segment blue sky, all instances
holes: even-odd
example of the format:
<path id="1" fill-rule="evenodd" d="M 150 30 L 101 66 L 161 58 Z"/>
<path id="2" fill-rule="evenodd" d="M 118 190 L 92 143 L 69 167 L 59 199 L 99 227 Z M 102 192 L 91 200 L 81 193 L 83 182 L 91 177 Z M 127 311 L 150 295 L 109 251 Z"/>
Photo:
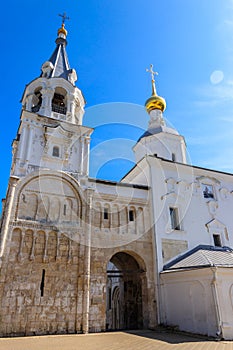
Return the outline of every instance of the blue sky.
<path id="1" fill-rule="evenodd" d="M 67 22 L 68 38 L 67 50 L 71 67 L 75 68 L 79 77 L 77 85 L 83 92 L 87 102 L 87 110 L 84 125 L 96 127 L 92 142 L 92 160 L 91 175 L 117 180 L 133 163 L 133 155 L 130 149 L 138 137 L 147 127 L 148 117 L 143 108 L 144 103 L 151 93 L 150 77 L 145 70 L 152 62 L 159 73 L 157 80 L 157 92 L 167 100 L 166 118 L 186 139 L 188 150 L 192 164 L 224 171 L 232 172 L 233 134 L 233 0 L 120 0 L 116 1 L 102 0 L 59 0 L 53 1 L 15 0 L 2 3 L 0 72 L 1 76 L 1 148 L 2 152 L 0 197 L 5 197 L 11 161 L 11 143 L 17 132 L 21 109 L 20 100 L 26 84 L 40 75 L 40 66 L 49 58 L 55 47 L 56 34 L 61 22 L 58 13 L 66 12 L 71 19 Z M 120 159 L 116 169 L 113 159 Z"/>

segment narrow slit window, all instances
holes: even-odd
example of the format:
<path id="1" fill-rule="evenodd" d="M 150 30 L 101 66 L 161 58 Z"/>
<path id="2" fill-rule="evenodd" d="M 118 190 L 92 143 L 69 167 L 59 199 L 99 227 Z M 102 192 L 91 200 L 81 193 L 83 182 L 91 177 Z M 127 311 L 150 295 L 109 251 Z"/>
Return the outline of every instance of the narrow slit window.
<path id="1" fill-rule="evenodd" d="M 108 220 L 109 217 L 108 208 L 104 208 L 104 220 Z"/>
<path id="2" fill-rule="evenodd" d="M 134 221 L 135 219 L 134 210 L 129 210 L 129 221 Z"/>
<path id="3" fill-rule="evenodd" d="M 171 228 L 174 230 L 180 230 L 179 218 L 178 214 L 178 210 L 179 209 L 175 208 L 170 207 L 169 210 L 170 214 Z"/>
<path id="4" fill-rule="evenodd" d="M 64 204 L 63 211 L 63 215 L 66 216 L 67 208 L 66 204 Z"/>
<path id="5" fill-rule="evenodd" d="M 59 147 L 58 146 L 54 146 L 53 149 L 52 155 L 55 157 L 59 157 Z"/>
<path id="6" fill-rule="evenodd" d="M 45 296 L 44 295 L 44 286 L 45 282 L 44 284 L 45 280 L 45 269 L 43 269 L 42 272 L 41 284 L 40 285 L 41 297 Z"/>
<path id="7" fill-rule="evenodd" d="M 172 153 L 172 161 L 175 162 L 176 160 L 176 158 L 175 153 Z"/>
<path id="8" fill-rule="evenodd" d="M 220 235 L 218 234 L 213 234 L 214 245 L 217 247 L 221 247 L 222 246 L 221 239 Z"/>

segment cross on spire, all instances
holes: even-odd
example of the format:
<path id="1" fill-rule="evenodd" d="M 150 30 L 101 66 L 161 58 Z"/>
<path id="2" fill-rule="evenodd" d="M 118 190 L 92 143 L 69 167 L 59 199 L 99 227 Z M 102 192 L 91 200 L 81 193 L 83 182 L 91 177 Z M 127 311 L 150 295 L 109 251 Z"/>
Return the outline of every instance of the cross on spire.
<path id="1" fill-rule="evenodd" d="M 155 83 L 155 75 L 158 75 L 158 72 L 153 71 L 153 64 L 150 64 L 150 69 L 146 69 L 147 72 L 151 73 L 152 83 L 152 96 L 156 96 L 157 95 Z"/>
<path id="2" fill-rule="evenodd" d="M 155 75 L 158 75 L 158 72 L 153 71 L 153 64 L 150 64 L 150 69 L 146 69 L 146 73 L 147 72 L 151 73 L 152 82 L 155 82 Z"/>
<path id="3" fill-rule="evenodd" d="M 65 23 L 66 20 L 70 20 L 70 16 L 69 18 L 66 14 L 66 12 L 62 13 L 64 14 L 59 14 L 60 17 L 62 17 L 62 24 L 66 24 Z"/>

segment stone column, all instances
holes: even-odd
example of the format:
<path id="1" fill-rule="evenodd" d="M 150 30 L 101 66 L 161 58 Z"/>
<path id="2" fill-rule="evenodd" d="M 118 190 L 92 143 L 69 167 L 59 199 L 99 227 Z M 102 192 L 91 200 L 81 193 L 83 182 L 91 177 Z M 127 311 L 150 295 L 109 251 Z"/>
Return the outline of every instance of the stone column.
<path id="1" fill-rule="evenodd" d="M 22 228 L 20 240 L 20 245 L 18 255 L 18 261 L 20 262 L 22 258 L 23 242 L 24 244 L 25 230 L 23 229 Z"/>
<path id="2" fill-rule="evenodd" d="M 31 94 L 27 96 L 26 99 L 26 109 L 27 111 L 31 111 L 32 107 L 32 103 L 33 95 L 35 94 Z"/>
<path id="3" fill-rule="evenodd" d="M 81 145 L 79 146 L 81 146 L 80 159 L 80 174 L 83 175 L 84 161 L 84 143 L 85 139 L 84 136 L 81 136 L 80 141 Z"/>
<path id="4" fill-rule="evenodd" d="M 75 112 L 75 97 L 71 94 L 70 93 L 67 97 L 67 120 L 71 122 L 73 121 Z"/>
<path id="5" fill-rule="evenodd" d="M 84 151 L 83 168 L 83 173 L 84 175 L 88 175 L 89 171 L 89 161 L 90 145 L 90 137 L 88 136 L 85 137 Z"/>
<path id="6" fill-rule="evenodd" d="M 33 130 L 34 132 L 33 127 L 32 129 L 29 125 L 28 132 L 28 137 L 27 146 L 26 159 L 24 159 L 28 162 L 29 161 L 32 148 Z"/>
<path id="7" fill-rule="evenodd" d="M 86 232 L 85 241 L 85 247 L 84 268 L 84 283 L 83 304 L 83 333 L 85 334 L 89 332 L 89 319 L 90 297 L 90 279 L 91 257 L 91 224 L 92 200 L 93 190 L 91 189 L 87 189 L 86 196 L 86 209 L 85 234 Z"/>
<path id="8" fill-rule="evenodd" d="M 52 112 L 52 98 L 54 94 L 54 90 L 51 88 L 46 88 L 41 90 L 42 98 L 42 104 L 39 112 L 43 115 L 47 115 L 50 116 Z"/>
<path id="9" fill-rule="evenodd" d="M 26 144 L 27 125 L 24 124 L 22 128 L 22 131 L 20 135 L 19 147 L 18 152 L 17 159 L 20 159 L 21 162 L 25 160 L 24 154 L 25 152 Z"/>
<path id="10" fill-rule="evenodd" d="M 11 217 L 11 214 L 13 214 L 13 210 L 12 209 L 15 202 L 16 204 L 15 197 L 15 191 L 17 183 L 19 179 L 16 177 L 11 176 L 9 182 L 8 192 L 7 195 L 6 202 L 4 210 L 4 214 L 1 229 L 1 238 L 2 236 L 0 251 L 0 267 L 2 262 L 2 257 L 4 253 L 5 247 L 7 248 L 6 243 L 10 241 L 11 239 L 12 230 L 10 230 L 10 225 L 9 225 Z M 6 255 L 8 255 L 10 249 L 8 246 L 8 252 L 7 250 Z"/>

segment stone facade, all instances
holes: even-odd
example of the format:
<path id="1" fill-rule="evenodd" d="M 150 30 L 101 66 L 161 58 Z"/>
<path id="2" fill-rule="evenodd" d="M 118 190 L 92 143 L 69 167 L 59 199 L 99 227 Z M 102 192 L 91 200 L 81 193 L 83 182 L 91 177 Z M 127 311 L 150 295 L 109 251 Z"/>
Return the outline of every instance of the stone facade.
<path id="1" fill-rule="evenodd" d="M 127 269 L 127 259 L 131 258 L 138 267 L 139 276 L 135 288 L 140 288 L 141 326 L 155 328 L 156 322 L 153 250 L 150 223 L 151 219 L 146 209 L 148 201 L 147 195 L 148 190 L 144 187 L 135 189 L 133 198 L 127 197 L 127 186 L 124 192 L 126 196 L 116 197 L 116 184 L 104 185 L 110 195 L 98 192 L 98 184 L 92 181 L 87 189 L 83 189 L 76 180 L 68 175 L 44 170 L 38 174 L 34 173 L 12 183 L 15 189 L 13 199 L 9 204 L 6 200 L 4 220 L 8 220 L 1 269 L 1 312 L 0 335 L 20 335 L 89 332 L 102 331 L 106 329 L 106 296 L 108 281 L 107 265 L 116 254 L 124 254 L 125 264 L 122 268 Z M 129 210 L 134 212 L 133 221 L 129 222 Z M 104 208 L 108 208 L 108 217 L 104 219 Z M 127 280 L 131 281 L 132 273 L 127 276 Z M 133 328 L 129 321 L 126 328 Z M 131 295 L 132 303 L 136 303 Z"/>
<path id="2" fill-rule="evenodd" d="M 201 244 L 214 247 L 233 246 L 233 226 L 231 216 L 233 205 L 233 175 L 188 165 L 184 138 L 166 124 L 162 114 L 166 106 L 165 100 L 157 95 L 154 83 L 154 73 L 151 66 L 153 95 L 145 103 L 150 117 L 148 129 L 140 138 L 134 148 L 136 165 L 119 183 L 89 178 L 89 157 L 90 139 L 93 129 L 82 125 L 85 101 L 81 91 L 75 86 L 76 72 L 69 66 L 66 51 L 66 32 L 63 25 L 58 31 L 57 46 L 49 61 L 43 63 L 41 76 L 27 85 L 23 95 L 20 122 L 17 135 L 13 143 L 13 153 L 11 173 L 1 221 L 0 270 L 0 336 L 99 332 L 107 330 L 146 328 L 154 329 L 159 323 L 185 326 L 185 330 L 212 335 L 216 333 L 233 339 L 233 323 L 231 317 L 231 298 L 208 311 L 198 306 L 204 289 L 198 286 L 203 282 L 209 292 L 214 285 L 217 305 L 218 300 L 223 300 L 224 284 L 231 291 L 230 275 L 224 270 L 219 288 L 216 287 L 216 276 L 211 280 L 208 275 L 195 273 L 196 285 L 190 282 L 191 273 L 184 274 L 183 281 L 176 279 L 177 274 L 163 273 L 164 264 Z M 193 322 L 186 323 L 186 315 L 176 312 L 176 305 L 183 305 L 181 289 L 189 293 L 191 297 L 185 299 L 186 313 L 192 314 L 191 308 L 195 309 Z M 219 321 L 211 323 L 211 331 L 204 323 L 213 316 Z"/>

